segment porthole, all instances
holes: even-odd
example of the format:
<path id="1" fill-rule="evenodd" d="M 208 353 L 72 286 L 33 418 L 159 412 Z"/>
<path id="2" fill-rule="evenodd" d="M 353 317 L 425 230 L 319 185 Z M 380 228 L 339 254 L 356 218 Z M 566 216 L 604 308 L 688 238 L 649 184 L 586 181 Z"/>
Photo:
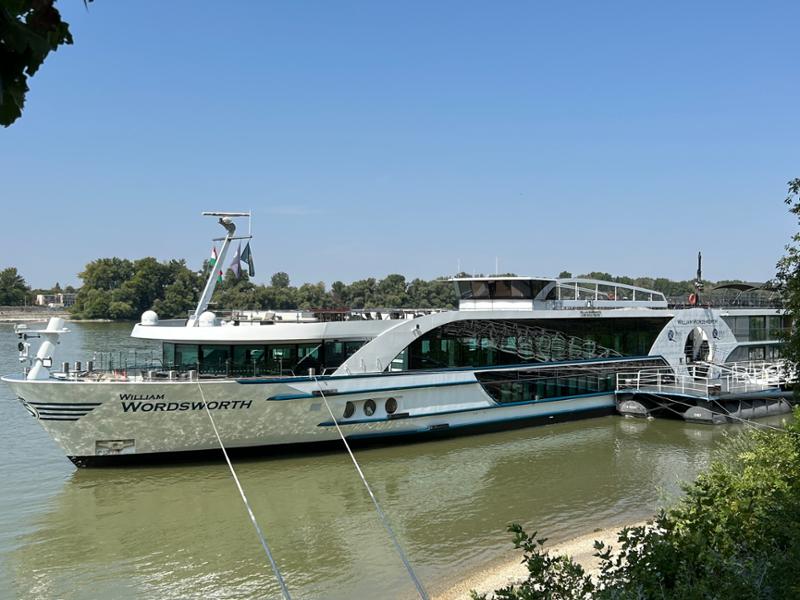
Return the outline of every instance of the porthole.
<path id="1" fill-rule="evenodd" d="M 366 416 L 372 416 L 376 409 L 376 405 L 373 399 L 367 399 L 364 404 L 364 412 Z"/>
<path id="2" fill-rule="evenodd" d="M 347 401 L 344 410 L 343 417 L 347 419 L 348 418 L 352 417 L 355 411 L 355 407 L 353 403 L 349 401 Z"/>
<path id="3" fill-rule="evenodd" d="M 391 397 L 386 400 L 385 405 L 385 409 L 387 414 L 392 414 L 396 412 L 398 406 L 396 398 Z"/>

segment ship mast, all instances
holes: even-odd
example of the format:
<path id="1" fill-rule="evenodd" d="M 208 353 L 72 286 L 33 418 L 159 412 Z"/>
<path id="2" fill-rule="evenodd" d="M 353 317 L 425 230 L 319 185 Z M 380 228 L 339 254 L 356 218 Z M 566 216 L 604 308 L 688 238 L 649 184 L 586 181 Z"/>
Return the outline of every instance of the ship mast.
<path id="1" fill-rule="evenodd" d="M 202 216 L 214 216 L 219 217 L 218 223 L 225 228 L 226 234 L 224 238 L 216 238 L 212 241 L 222 241 L 223 243 L 218 257 L 216 263 L 209 273 L 207 281 L 196 308 L 194 312 L 187 322 L 188 327 L 197 326 L 200 316 L 208 307 L 217 283 L 217 273 L 220 265 L 224 264 L 230 244 L 233 240 L 251 239 L 251 235 L 235 237 L 236 226 L 232 218 L 243 217 L 251 218 L 251 212 L 203 212 Z"/>
<path id="2" fill-rule="evenodd" d="M 696 290 L 696 303 L 700 305 L 700 294 L 703 290 L 702 273 L 702 256 L 700 251 L 698 251 L 697 261 L 697 267 L 696 278 L 694 282 L 694 286 Z"/>

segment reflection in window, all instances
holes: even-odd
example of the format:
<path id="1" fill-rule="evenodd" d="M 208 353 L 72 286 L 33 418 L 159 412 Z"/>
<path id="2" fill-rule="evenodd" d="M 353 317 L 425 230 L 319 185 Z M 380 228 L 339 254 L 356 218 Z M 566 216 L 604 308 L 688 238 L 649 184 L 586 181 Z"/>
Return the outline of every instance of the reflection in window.
<path id="1" fill-rule="evenodd" d="M 536 351 L 535 356 L 550 356 L 548 360 L 565 360 L 565 340 L 574 343 L 569 337 L 577 337 L 587 344 L 594 344 L 614 350 L 624 356 L 644 356 L 648 354 L 656 338 L 669 318 L 649 318 L 556 319 L 519 321 L 519 325 L 544 328 L 561 333 L 563 338 L 556 339 L 507 336 L 497 340 L 453 333 L 449 330 L 447 325 L 429 331 L 411 343 L 392 364 L 391 370 L 413 370 L 508 365 L 542 360 L 522 358 L 524 348 Z"/>
<path id="2" fill-rule="evenodd" d="M 198 347 L 196 344 L 175 344 L 174 365 L 180 368 L 184 368 L 188 369 L 195 368 L 199 364 Z"/>
<path id="3" fill-rule="evenodd" d="M 367 342 L 361 340 L 356 341 L 297 344 L 263 345 L 247 344 L 184 344 L 164 343 L 162 357 L 165 368 L 183 371 L 198 369 L 201 374 L 240 377 L 271 375 L 294 375 L 307 374 L 311 368 L 316 374 L 328 369 L 334 369 Z"/>

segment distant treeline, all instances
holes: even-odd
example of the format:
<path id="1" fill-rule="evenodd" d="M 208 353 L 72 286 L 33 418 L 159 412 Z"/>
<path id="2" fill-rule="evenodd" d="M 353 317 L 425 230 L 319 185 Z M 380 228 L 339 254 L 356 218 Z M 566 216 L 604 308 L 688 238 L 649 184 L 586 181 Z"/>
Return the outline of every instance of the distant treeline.
<path id="1" fill-rule="evenodd" d="M 76 290 L 71 286 L 66 286 L 63 290 L 58 282 L 53 287 L 48 289 L 34 289 L 27 285 L 24 279 L 15 267 L 10 267 L 0 270 L 0 306 L 16 306 L 33 305 L 38 294 L 74 293 Z"/>
<path id="2" fill-rule="evenodd" d="M 272 275 L 268 284 L 254 283 L 244 271 L 238 279 L 231 271 L 227 271 L 212 300 L 212 308 L 271 309 L 355 308 L 453 308 L 457 306 L 457 299 L 453 285 L 444 277 L 428 280 L 416 278 L 409 281 L 401 274 L 391 274 L 382 279 L 370 278 L 358 280 L 348 284 L 336 280 L 328 288 L 325 283 L 305 283 L 296 287 L 292 285 L 288 274 L 279 272 Z M 159 261 L 151 256 L 137 260 L 103 258 L 91 261 L 79 275 L 83 282 L 71 311 L 78 318 L 127 320 L 138 319 L 142 312 L 153 308 L 162 318 L 184 317 L 195 307 L 211 267 L 208 262 L 200 272 L 188 268 L 184 260 Z M 14 306 L 33 303 L 36 293 L 75 292 L 70 286 L 62 290 L 58 284 L 48 290 L 32 290 L 14 267 L 0 271 L 0 305 Z M 580 276 L 639 286 L 659 291 L 668 296 L 685 296 L 694 291 L 693 280 L 676 281 L 665 278 L 615 276 L 602 272 L 591 272 Z M 558 277 L 572 277 L 571 273 L 564 271 Z M 707 290 L 716 284 L 705 281 Z"/>

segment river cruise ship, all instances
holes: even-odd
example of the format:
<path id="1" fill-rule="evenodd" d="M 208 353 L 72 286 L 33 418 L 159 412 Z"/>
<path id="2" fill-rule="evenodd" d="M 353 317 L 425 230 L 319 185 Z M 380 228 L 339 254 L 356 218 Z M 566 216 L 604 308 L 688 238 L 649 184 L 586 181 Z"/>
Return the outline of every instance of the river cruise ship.
<path id="1" fill-rule="evenodd" d="M 672 303 L 660 292 L 624 284 L 583 278 L 515 277 L 469 277 L 452 279 L 459 298 L 458 310 L 233 311 L 212 313 L 208 308 L 217 277 L 212 271 L 195 311 L 185 320 L 163 320 L 149 310 L 133 328 L 132 337 L 160 342 L 161 356 L 142 365 L 82 363 L 54 368 L 57 340 L 67 332 L 61 319 L 53 318 L 43 330 L 18 329 L 24 373 L 1 378 L 78 467 L 156 458 L 170 460 L 219 450 L 220 439 L 228 450 L 298 447 L 338 441 L 340 432 L 350 440 L 400 441 L 493 430 L 610 414 L 617 410 L 621 376 L 629 384 L 633 376 L 658 373 L 658 383 L 715 378 L 738 369 L 752 379 L 754 371 L 740 365 L 776 363 L 780 354 L 779 336 L 788 323 L 772 291 L 739 283 L 714 292 L 728 298 L 717 305 L 694 295 Z M 226 228 L 218 264 L 236 237 L 233 221 L 240 213 L 213 213 Z M 28 357 L 28 339 L 40 339 L 37 353 Z"/>

